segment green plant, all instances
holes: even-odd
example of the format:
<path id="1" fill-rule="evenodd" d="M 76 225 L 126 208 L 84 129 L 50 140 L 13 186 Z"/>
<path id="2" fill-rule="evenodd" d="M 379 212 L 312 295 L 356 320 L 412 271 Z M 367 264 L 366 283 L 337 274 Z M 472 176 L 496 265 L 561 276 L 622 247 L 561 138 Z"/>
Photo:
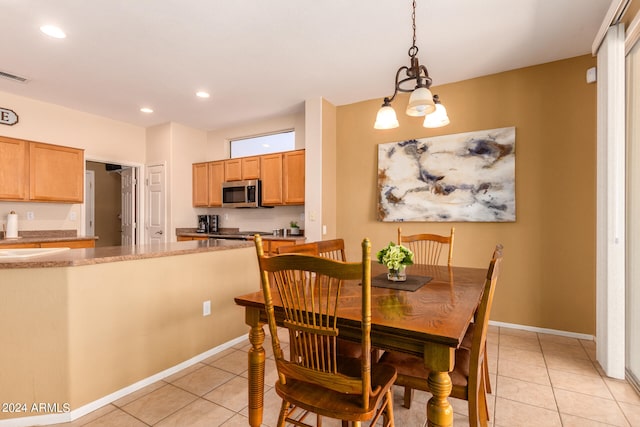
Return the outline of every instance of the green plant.
<path id="1" fill-rule="evenodd" d="M 297 221 L 290 221 L 290 228 L 299 228 L 298 223 L 297 225 Z"/>
<path id="2" fill-rule="evenodd" d="M 401 245 L 390 242 L 388 246 L 384 248 L 377 253 L 377 258 L 378 262 L 384 265 L 391 270 L 397 270 L 401 268 L 399 267 L 413 264 L 413 252 L 409 249 Z"/>

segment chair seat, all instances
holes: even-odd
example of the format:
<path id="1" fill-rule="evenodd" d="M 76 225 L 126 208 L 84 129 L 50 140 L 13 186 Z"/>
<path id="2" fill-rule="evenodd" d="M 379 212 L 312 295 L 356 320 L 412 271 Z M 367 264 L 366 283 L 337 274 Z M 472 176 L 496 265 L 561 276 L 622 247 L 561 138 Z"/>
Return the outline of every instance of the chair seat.
<path id="1" fill-rule="evenodd" d="M 407 386 L 424 390 L 428 387 L 426 380 L 429 374 L 429 370 L 424 365 L 424 360 L 419 357 L 398 352 L 388 351 L 381 356 L 379 364 L 390 364 L 396 368 L 398 375 L 396 380 L 396 384 L 402 386 Z M 450 375 L 452 383 L 454 388 L 466 388 L 468 385 L 468 381 L 470 366 L 470 350 L 466 348 L 461 347 L 456 351 L 455 364 L 454 368 Z"/>
<path id="2" fill-rule="evenodd" d="M 371 395 L 366 409 L 362 404 L 362 398 L 360 394 L 347 395 L 324 388 L 315 384 L 289 379 L 286 384 L 282 384 L 278 380 L 275 385 L 276 393 L 283 399 L 303 409 L 308 410 L 323 416 L 349 421 L 363 421 L 371 419 L 377 408 L 387 392 L 391 387 L 396 379 L 396 369 L 391 365 L 372 365 L 371 378 L 371 386 L 373 390 L 381 386 L 381 390 L 375 396 Z M 344 360 L 340 365 L 340 372 L 350 376 L 360 376 L 361 362 L 357 360 Z"/>

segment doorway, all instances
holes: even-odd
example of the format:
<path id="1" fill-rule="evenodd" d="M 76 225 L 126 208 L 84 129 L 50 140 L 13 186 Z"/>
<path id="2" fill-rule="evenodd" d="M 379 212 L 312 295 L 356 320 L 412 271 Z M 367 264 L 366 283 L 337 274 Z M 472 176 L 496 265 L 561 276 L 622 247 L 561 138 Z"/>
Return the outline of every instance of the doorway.
<path id="1" fill-rule="evenodd" d="M 137 225 L 139 216 L 138 202 L 139 198 L 137 182 L 134 178 L 138 176 L 138 167 L 93 161 L 86 161 L 86 171 L 92 173 L 94 177 L 93 194 L 93 219 L 90 207 L 85 203 L 85 222 L 93 221 L 94 235 L 98 237 L 96 241 L 96 247 L 129 245 L 135 245 L 139 240 Z M 127 212 L 123 212 L 123 207 L 128 207 Z M 126 190 L 123 189 L 123 183 L 127 184 Z M 90 193 L 91 189 L 86 187 L 86 191 Z M 127 234 L 123 233 L 126 225 Z M 125 219 L 128 224 L 122 224 Z"/>

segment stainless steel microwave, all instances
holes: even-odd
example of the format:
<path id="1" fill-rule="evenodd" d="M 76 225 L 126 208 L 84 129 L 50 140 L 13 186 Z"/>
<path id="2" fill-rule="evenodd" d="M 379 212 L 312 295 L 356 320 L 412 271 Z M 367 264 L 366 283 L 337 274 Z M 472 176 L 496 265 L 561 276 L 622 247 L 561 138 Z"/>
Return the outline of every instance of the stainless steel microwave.
<path id="1" fill-rule="evenodd" d="M 246 180 L 242 181 L 238 181 L 224 182 L 222 185 L 222 207 L 249 208 L 256 208 L 261 206 L 261 184 L 260 180 Z"/>

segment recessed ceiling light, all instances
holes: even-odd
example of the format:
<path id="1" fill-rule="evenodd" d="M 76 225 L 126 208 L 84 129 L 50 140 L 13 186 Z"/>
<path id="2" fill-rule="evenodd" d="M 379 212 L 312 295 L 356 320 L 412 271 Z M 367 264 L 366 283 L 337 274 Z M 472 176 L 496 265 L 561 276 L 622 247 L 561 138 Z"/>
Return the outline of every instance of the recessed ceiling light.
<path id="1" fill-rule="evenodd" d="M 40 27 L 41 31 L 48 36 L 60 39 L 66 38 L 66 35 L 63 30 L 56 26 L 52 25 L 44 25 Z"/>
<path id="2" fill-rule="evenodd" d="M 210 94 L 204 91 L 198 91 L 197 93 L 196 91 L 196 96 L 202 98 L 209 98 L 210 96 Z"/>
<path id="3" fill-rule="evenodd" d="M 140 111 L 144 113 L 153 113 L 153 109 L 147 107 L 143 107 L 139 109 L 141 110 Z"/>

